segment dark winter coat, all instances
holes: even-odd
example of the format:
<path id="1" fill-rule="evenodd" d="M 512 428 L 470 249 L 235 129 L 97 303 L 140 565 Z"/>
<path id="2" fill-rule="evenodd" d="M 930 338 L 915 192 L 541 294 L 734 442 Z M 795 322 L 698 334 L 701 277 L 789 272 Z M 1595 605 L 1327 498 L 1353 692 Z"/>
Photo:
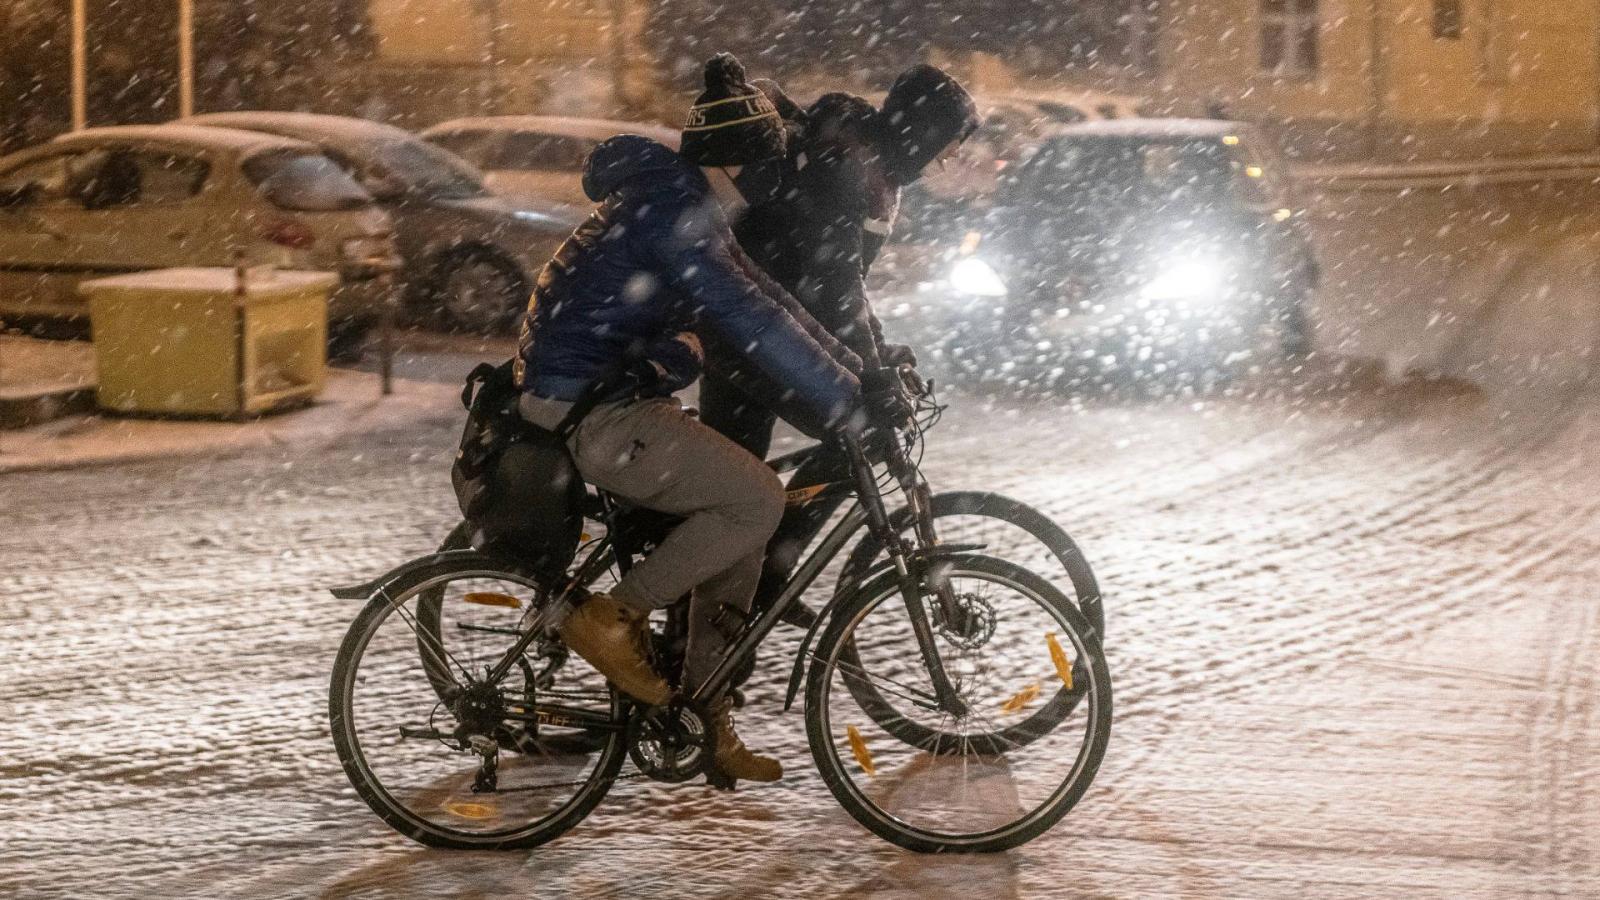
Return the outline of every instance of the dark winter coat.
<path id="1" fill-rule="evenodd" d="M 866 297 L 865 275 L 888 233 L 898 207 L 900 190 L 888 178 L 874 150 L 859 137 L 852 140 L 850 122 L 836 128 L 832 119 L 872 115 L 872 107 L 861 99 L 840 94 L 824 96 L 794 125 L 779 199 L 751 210 L 735 228 L 741 247 L 781 285 L 793 294 L 812 315 L 862 359 L 869 370 L 880 366 L 881 329 Z"/>
<path id="2" fill-rule="evenodd" d="M 680 333 L 694 329 L 716 338 L 776 382 L 792 387 L 799 401 L 824 421 L 836 421 L 853 403 L 860 385 L 846 365 L 859 371 L 861 362 L 835 341 L 741 252 L 702 172 L 663 145 L 642 137 L 625 134 L 602 143 L 589 157 L 583 179 L 585 193 L 600 204 L 558 250 L 537 281 L 523 325 L 519 350 L 518 382 L 523 390 L 557 400 L 575 400 L 586 386 L 627 358 L 648 358 L 666 371 L 670 387 L 684 386 L 699 375 L 699 359 L 677 339 Z"/>

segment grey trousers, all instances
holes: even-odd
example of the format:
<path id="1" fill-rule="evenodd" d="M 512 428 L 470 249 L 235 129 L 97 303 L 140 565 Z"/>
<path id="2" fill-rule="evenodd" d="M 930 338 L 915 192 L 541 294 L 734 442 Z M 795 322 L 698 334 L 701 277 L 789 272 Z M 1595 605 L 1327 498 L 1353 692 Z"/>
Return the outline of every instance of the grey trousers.
<path id="1" fill-rule="evenodd" d="M 568 441 L 577 468 L 587 482 L 639 506 L 686 518 L 648 557 L 634 566 L 611 593 L 616 600 L 642 611 L 665 607 L 692 592 L 684 684 L 691 691 L 707 677 L 744 616 L 719 615 L 725 606 L 747 614 L 761 573 L 765 547 L 780 522 L 785 502 L 782 481 L 762 461 L 691 416 L 674 397 L 603 403 L 586 416 Z M 518 409 L 533 424 L 554 430 L 572 404 L 523 394 Z"/>

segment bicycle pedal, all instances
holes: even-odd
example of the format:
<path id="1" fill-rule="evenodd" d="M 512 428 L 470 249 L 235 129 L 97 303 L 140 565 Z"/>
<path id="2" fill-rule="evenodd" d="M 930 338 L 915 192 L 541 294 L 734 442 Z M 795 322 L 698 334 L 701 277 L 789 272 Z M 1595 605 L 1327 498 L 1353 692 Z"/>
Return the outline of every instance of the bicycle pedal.
<path id="1" fill-rule="evenodd" d="M 713 765 L 706 772 L 707 784 L 714 789 L 731 792 L 736 790 L 737 779 L 728 775 Z"/>

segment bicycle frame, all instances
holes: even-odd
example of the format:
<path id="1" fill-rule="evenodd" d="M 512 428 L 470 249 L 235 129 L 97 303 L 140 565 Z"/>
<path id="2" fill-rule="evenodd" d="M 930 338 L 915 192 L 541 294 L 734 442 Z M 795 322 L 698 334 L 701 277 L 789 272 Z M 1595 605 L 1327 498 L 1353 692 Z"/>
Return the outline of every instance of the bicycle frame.
<path id="1" fill-rule="evenodd" d="M 959 717 L 967 712 L 949 679 L 938 652 L 922 595 L 924 566 L 938 554 L 931 515 L 930 490 L 897 444 L 891 450 L 887 464 L 905 493 L 914 515 L 919 553 L 909 553 L 892 527 L 870 462 L 855 438 L 841 439 L 854 477 L 857 502 L 788 578 L 776 598 L 742 628 L 723 653 L 711 675 L 687 699 L 692 704 L 704 704 L 727 689 L 735 671 L 767 637 L 785 614 L 864 524 L 882 541 L 899 578 L 901 591 L 933 688 L 933 697 L 939 709 Z M 614 551 L 613 538 L 609 533 L 580 565 L 566 585 L 534 618 L 520 637 L 486 675 L 492 683 L 503 679 L 532 642 L 542 635 L 571 596 L 610 566 L 606 556 Z M 776 460 L 774 467 L 801 464 L 818 450 L 814 447 Z M 824 483 L 812 496 L 837 495 L 842 501 L 843 489 Z"/>

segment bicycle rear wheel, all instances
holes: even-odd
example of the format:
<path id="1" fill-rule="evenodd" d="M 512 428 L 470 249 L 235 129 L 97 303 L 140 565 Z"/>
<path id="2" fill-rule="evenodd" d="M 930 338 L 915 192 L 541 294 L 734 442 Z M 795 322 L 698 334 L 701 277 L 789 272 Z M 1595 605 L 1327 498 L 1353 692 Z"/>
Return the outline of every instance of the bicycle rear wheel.
<path id="1" fill-rule="evenodd" d="M 409 572 L 382 586 L 359 614 L 341 645 L 330 686 L 329 705 L 333 741 L 346 773 L 363 800 L 389 825 L 412 839 L 431 846 L 467 849 L 528 848 L 555 838 L 581 821 L 606 795 L 625 758 L 627 709 L 622 699 L 599 674 L 575 657 L 567 659 L 558 646 L 535 640 L 498 682 L 487 677 L 490 668 L 529 626 L 537 587 L 525 577 L 498 570 L 489 560 L 467 558 Z M 452 616 L 452 640 L 442 647 L 419 636 L 418 607 L 429 602 L 465 611 Z"/>
<path id="2" fill-rule="evenodd" d="M 1011 563 L 987 557 L 965 556 L 949 560 L 948 581 L 957 595 L 992 612 L 993 628 L 980 638 L 935 631 L 937 648 L 968 713 L 958 718 L 939 710 L 894 572 L 873 580 L 841 604 L 817 645 L 807 682 L 806 719 L 811 752 L 830 791 L 858 822 L 892 843 L 921 852 L 991 852 L 1017 847 L 1049 829 L 1077 803 L 1092 782 L 1109 740 L 1112 712 L 1111 681 L 1099 643 L 1078 609 L 1045 580 Z M 921 741 L 906 743 L 857 700 L 864 692 L 853 681 L 872 687 L 867 696 L 895 696 L 901 718 L 915 725 Z"/>
<path id="3" fill-rule="evenodd" d="M 1103 644 L 1106 627 L 1103 601 L 1096 578 L 1084 554 L 1066 530 L 1042 512 L 1021 501 L 997 493 L 974 491 L 949 491 L 932 495 L 932 514 L 941 542 L 948 544 L 983 544 L 978 553 L 1015 562 L 1060 587 L 1080 610 Z M 838 579 L 841 588 L 888 560 L 881 541 L 868 530 L 851 551 Z M 891 524 L 900 533 L 909 536 L 915 523 L 909 509 L 903 508 L 891 514 Z"/>

